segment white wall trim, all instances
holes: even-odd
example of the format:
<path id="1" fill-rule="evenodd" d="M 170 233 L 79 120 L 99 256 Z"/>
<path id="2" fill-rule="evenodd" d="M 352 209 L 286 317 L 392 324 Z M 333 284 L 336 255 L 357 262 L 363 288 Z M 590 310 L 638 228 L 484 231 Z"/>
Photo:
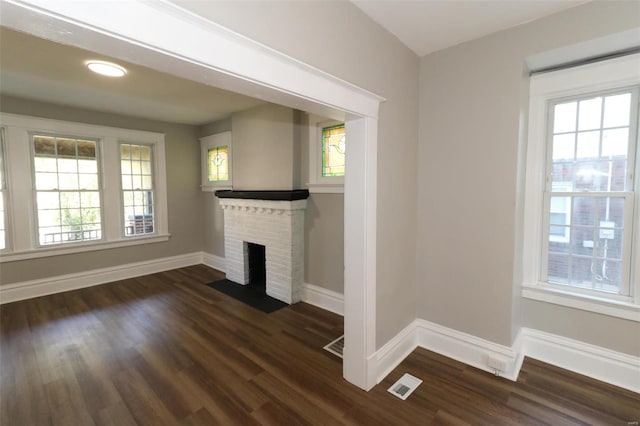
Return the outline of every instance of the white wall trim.
<path id="1" fill-rule="evenodd" d="M 0 304 L 38 297 L 107 283 L 193 265 L 202 263 L 203 256 L 201 252 L 192 253 L 133 263 L 63 275 L 9 284 L 0 286 Z"/>
<path id="2" fill-rule="evenodd" d="M 302 300 L 304 302 L 321 308 L 339 315 L 344 315 L 344 298 L 342 294 L 308 283 L 304 283 L 303 287 Z"/>
<path id="3" fill-rule="evenodd" d="M 523 327 L 511 347 L 501 345 L 455 330 L 420 319 L 416 319 L 377 351 L 378 384 L 409 355 L 417 346 L 432 351 L 488 372 L 495 373 L 488 365 L 489 356 L 507 361 L 507 372 L 499 375 L 510 380 L 517 380 L 525 355 L 529 357 L 617 386 L 636 392 L 640 392 L 640 358 L 564 337 Z"/>
<path id="4" fill-rule="evenodd" d="M 417 342 L 419 346 L 488 372 L 495 373 L 493 369 L 488 366 L 488 361 L 490 357 L 504 360 L 507 366 L 505 371 L 500 372 L 500 376 L 516 381 L 519 371 L 514 370 L 517 363 L 518 354 L 510 347 L 502 345 L 421 319 L 416 319 Z"/>
<path id="5" fill-rule="evenodd" d="M 523 351 L 528 356 L 553 365 L 609 383 L 632 391 L 640 393 L 640 358 L 583 342 L 529 328 L 524 328 L 520 331 L 523 338 Z"/>
<path id="6" fill-rule="evenodd" d="M 222 272 L 226 272 L 225 265 L 225 258 L 220 256 L 204 252 L 202 254 L 202 263 L 205 265 Z"/>
<path id="7" fill-rule="evenodd" d="M 376 354 L 377 372 L 377 383 L 379 383 L 408 356 L 418 347 L 417 336 L 417 320 L 415 320 L 407 326 L 378 350 Z"/>

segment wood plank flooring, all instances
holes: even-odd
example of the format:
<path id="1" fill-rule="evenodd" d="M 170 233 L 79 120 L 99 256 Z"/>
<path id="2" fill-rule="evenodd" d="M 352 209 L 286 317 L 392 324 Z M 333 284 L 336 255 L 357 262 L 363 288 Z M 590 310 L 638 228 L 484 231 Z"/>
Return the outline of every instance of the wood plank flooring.
<path id="1" fill-rule="evenodd" d="M 525 361 L 518 383 L 502 379 L 425 350 L 417 349 L 380 384 L 367 394 L 343 380 L 341 360 L 321 348 L 342 333 L 342 317 L 302 303 L 266 315 L 205 286 L 224 275 L 205 266 L 195 266 L 0 306 L 1 425 L 296 425 L 300 424 L 411 425 L 627 425 L 640 419 L 640 395 L 529 359 Z M 385 390 L 407 371 L 425 381 L 404 403 Z"/>

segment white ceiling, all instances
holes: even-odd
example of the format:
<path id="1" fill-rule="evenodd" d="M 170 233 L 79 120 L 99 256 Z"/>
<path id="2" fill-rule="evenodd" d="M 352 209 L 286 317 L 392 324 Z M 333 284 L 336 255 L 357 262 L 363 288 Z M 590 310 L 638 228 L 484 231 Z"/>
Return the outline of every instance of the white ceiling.
<path id="1" fill-rule="evenodd" d="M 381 1 L 361 0 L 350 0 L 361 10 L 388 31 L 395 35 L 401 41 L 418 55 L 422 56 L 440 50 L 508 28 L 522 24 L 587 2 L 588 0 L 412 0 L 385 0 Z"/>
<path id="2" fill-rule="evenodd" d="M 13 96 L 80 108 L 177 123 L 197 125 L 209 123 L 226 117 L 234 112 L 250 108 L 264 103 L 263 101 L 187 80 L 121 61 L 115 60 L 74 47 L 63 45 L 0 27 L 0 93 Z M 94 74 L 86 68 L 85 62 L 91 59 L 110 60 L 124 66 L 128 72 L 125 77 L 115 79 Z"/>

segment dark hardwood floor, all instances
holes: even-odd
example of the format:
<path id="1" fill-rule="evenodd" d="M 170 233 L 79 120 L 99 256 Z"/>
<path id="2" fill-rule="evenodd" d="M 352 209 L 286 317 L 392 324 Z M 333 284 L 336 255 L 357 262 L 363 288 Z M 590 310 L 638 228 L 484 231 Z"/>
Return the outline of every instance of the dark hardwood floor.
<path id="1" fill-rule="evenodd" d="M 302 303 L 266 315 L 203 285 L 224 275 L 204 266 L 196 266 L 1 306 L 0 370 L 1 374 L 1 425 L 217 425 L 294 425 L 298 424 L 419 425 L 583 424 L 624 425 L 640 420 L 640 395 L 529 359 L 525 361 L 518 383 L 502 379 L 419 348 L 368 394 L 342 380 L 341 360 L 321 349 L 325 344 L 342 334 L 342 317 Z M 405 371 L 425 381 L 406 401 L 401 401 L 386 391 Z"/>

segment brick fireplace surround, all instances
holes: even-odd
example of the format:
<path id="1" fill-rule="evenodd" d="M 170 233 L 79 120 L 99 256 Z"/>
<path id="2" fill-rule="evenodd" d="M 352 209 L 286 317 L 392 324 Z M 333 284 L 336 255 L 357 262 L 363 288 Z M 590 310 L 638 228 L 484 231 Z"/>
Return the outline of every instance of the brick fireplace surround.
<path id="1" fill-rule="evenodd" d="M 290 304 L 301 301 L 304 273 L 304 215 L 308 194 L 306 190 L 295 191 L 217 191 L 216 195 L 220 200 L 220 205 L 224 212 L 225 256 L 226 276 L 228 280 L 244 285 L 249 284 L 248 242 L 265 246 L 266 292 L 269 296 Z"/>

